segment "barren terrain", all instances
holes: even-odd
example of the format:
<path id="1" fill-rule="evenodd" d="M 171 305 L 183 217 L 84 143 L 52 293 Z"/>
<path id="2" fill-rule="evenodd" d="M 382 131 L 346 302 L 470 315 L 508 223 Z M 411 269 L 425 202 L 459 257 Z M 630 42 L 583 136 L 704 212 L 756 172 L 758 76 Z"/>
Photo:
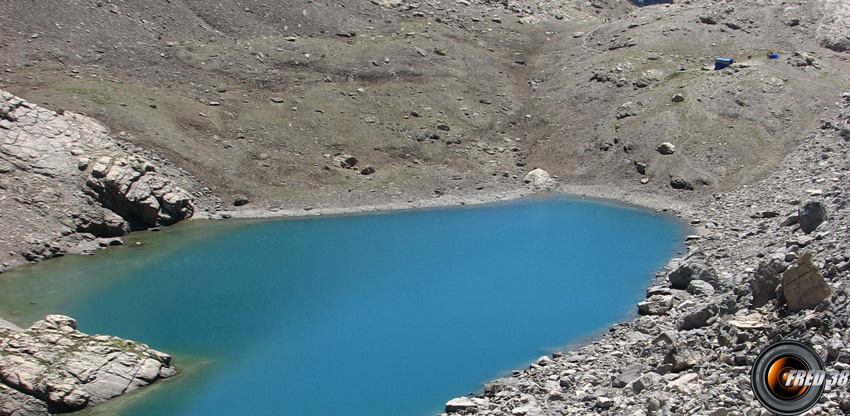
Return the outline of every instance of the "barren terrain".
<path id="1" fill-rule="evenodd" d="M 195 218 L 326 212 L 357 207 L 399 207 L 491 199 L 523 192 L 527 173 L 541 167 L 564 189 L 674 210 L 700 228 L 682 265 L 674 261 L 649 294 L 643 317 L 580 351 L 544 360 L 448 410 L 472 413 L 552 414 L 591 411 L 661 414 L 760 414 L 743 375 L 760 347 L 787 335 L 810 341 L 822 356 L 841 368 L 850 367 L 846 346 L 848 253 L 846 243 L 848 104 L 850 85 L 850 5 L 838 0 L 804 2 L 693 0 L 639 7 L 623 0 L 525 1 L 288 0 L 283 2 L 182 0 L 43 0 L 6 2 L 0 15 L 0 89 L 30 102 L 4 94 L 0 114 L 0 269 L 61 254 L 80 243 L 107 245 L 114 241 L 93 239 L 168 224 L 194 213 Z M 814 271 L 822 271 L 833 296 L 811 308 L 789 308 L 778 270 L 793 269 L 804 252 L 814 253 Z M 814 234 L 784 223 L 812 200 L 832 215 Z M 850 412 L 850 399 L 830 391 L 819 410 Z M 669 276 L 693 266 L 712 273 L 682 285 Z M 612 374 L 655 373 L 648 380 L 612 380 Z M 577 378 L 576 370 L 601 362 L 606 370 Z M 713 70 L 718 56 L 735 58 L 729 68 Z M 632 360 L 639 370 L 626 368 L 621 358 Z M 732 375 L 712 378 L 718 368 Z"/>

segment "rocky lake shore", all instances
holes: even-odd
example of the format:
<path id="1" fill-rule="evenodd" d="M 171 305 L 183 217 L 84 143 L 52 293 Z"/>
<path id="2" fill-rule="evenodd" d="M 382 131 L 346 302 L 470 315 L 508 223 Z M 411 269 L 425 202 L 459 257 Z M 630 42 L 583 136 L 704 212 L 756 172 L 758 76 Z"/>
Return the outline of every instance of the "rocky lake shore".
<path id="1" fill-rule="evenodd" d="M 576 195 L 622 201 L 667 211 L 689 222 L 698 232 L 686 240 L 689 250 L 684 256 L 672 260 L 647 291 L 647 299 L 637 306 L 638 314 L 634 321 L 617 324 L 596 340 L 580 348 L 542 357 L 525 370 L 515 370 L 510 377 L 489 382 L 480 396 L 455 398 L 446 404 L 447 414 L 516 415 L 546 415 L 594 412 L 617 414 L 685 414 L 740 415 L 766 414 L 753 397 L 749 384 L 750 365 L 763 346 L 781 339 L 796 339 L 811 344 L 827 365 L 840 370 L 850 369 L 850 352 L 843 351 L 849 341 L 844 330 L 850 319 L 850 289 L 847 285 L 850 260 L 847 210 L 850 94 L 845 94 L 836 114 L 804 138 L 770 178 L 736 191 L 705 196 L 690 194 L 685 198 L 648 192 L 641 189 L 614 189 L 603 186 L 561 185 L 558 190 Z M 33 371 L 31 358 L 16 359 L 23 333 L 32 340 L 66 335 L 76 345 L 83 339 L 94 347 L 86 349 L 85 362 L 94 362 L 103 342 L 114 346 L 116 338 L 100 336 L 90 337 L 74 331 L 70 318 L 49 317 L 28 330 L 4 329 L 4 358 L 0 370 L 5 394 L 17 399 L 3 414 L 42 414 L 45 409 L 71 409 L 105 400 L 110 395 L 70 384 L 66 367 L 80 360 L 64 360 L 60 366 L 37 369 L 65 384 L 22 384 Z M 501 198 L 508 199 L 532 193 L 538 184 L 530 174 L 526 190 L 516 189 L 489 198 L 450 198 L 405 204 L 318 211 L 312 215 L 487 202 Z M 814 413 L 850 412 L 850 401 L 845 390 L 828 390 Z M 212 218 L 310 215 L 309 210 L 214 212 Z M 161 361 L 156 377 L 121 378 L 134 388 L 172 374 L 168 361 Z M 140 346 L 135 357 L 161 356 L 131 341 L 119 340 L 122 345 Z M 557 183 L 550 178 L 537 191 L 549 191 Z M 31 345 L 26 351 L 48 354 L 49 349 Z M 824 292 L 813 300 L 806 295 L 814 290 Z M 803 289 L 789 280 L 802 278 Z M 143 366 L 144 359 L 123 366 Z M 96 380 L 94 376 L 75 381 Z M 59 319 L 65 324 L 48 324 Z M 8 409 L 26 409 L 15 413 Z"/>
<path id="2" fill-rule="evenodd" d="M 850 6 L 833 0 L 809 2 L 695 0 L 638 8 L 621 1 L 541 2 L 341 0 L 332 13 L 319 6 L 264 5 L 223 8 L 205 0 L 100 2 L 70 8 L 63 2 L 45 0 L 33 5 L 13 1 L 0 16 L 0 28 L 11 34 L 0 53 L 0 273 L 23 264 L 118 245 L 129 231 L 161 228 L 187 218 L 223 219 L 336 214 L 484 203 L 553 191 L 638 205 L 675 214 L 697 231 L 685 241 L 689 250 L 658 274 L 632 321 L 617 324 L 591 342 L 541 359 L 505 378 L 487 383 L 482 392 L 447 402 L 446 413 L 487 415 L 646 414 L 763 415 L 749 387 L 749 369 L 761 348 L 780 339 L 797 339 L 812 346 L 829 368 L 850 369 L 847 329 L 850 317 L 848 208 L 850 117 L 850 61 Z M 132 341 L 78 332 L 72 318 L 51 315 L 26 330 L 0 320 L 0 415 L 34 415 L 79 409 L 174 373 L 169 356 Z M 850 413 L 850 397 L 845 389 L 828 389 L 812 413 Z M 721 71 L 711 70 L 713 59 L 734 52 L 737 63 Z M 765 52 L 779 52 L 780 60 L 765 59 Z"/>
<path id="3" fill-rule="evenodd" d="M 847 331 L 850 320 L 850 225 L 848 217 L 850 182 L 848 156 L 850 133 L 850 93 L 844 95 L 836 114 L 811 133 L 783 160 L 776 172 L 767 179 L 733 192 L 715 195 L 679 205 L 673 211 L 700 232 L 687 240 L 688 254 L 674 260 L 657 275 L 644 300 L 637 305 L 638 316 L 632 321 L 615 325 L 600 338 L 580 348 L 542 357 L 526 369 L 513 371 L 512 376 L 486 383 L 483 394 L 453 399 L 446 404 L 447 414 L 504 415 L 633 414 L 659 415 L 702 414 L 717 416 L 771 414 L 757 403 L 750 386 L 750 369 L 759 351 L 767 345 L 787 338 L 811 345 L 829 369 L 850 370 L 850 338 Z M 850 396 L 845 388 L 828 388 L 818 405 L 807 414 L 850 414 Z"/>

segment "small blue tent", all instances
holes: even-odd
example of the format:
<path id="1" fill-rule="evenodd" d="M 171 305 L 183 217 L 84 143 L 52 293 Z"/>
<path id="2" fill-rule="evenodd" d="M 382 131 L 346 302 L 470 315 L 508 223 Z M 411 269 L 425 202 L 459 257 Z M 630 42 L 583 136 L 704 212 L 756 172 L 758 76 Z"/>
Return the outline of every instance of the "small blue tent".
<path id="1" fill-rule="evenodd" d="M 775 53 L 769 52 L 768 55 L 768 59 L 775 60 L 779 59 L 779 55 Z"/>
<path id="2" fill-rule="evenodd" d="M 734 62 L 733 58 L 720 57 L 716 57 L 715 61 L 715 65 L 714 69 L 717 70 L 723 69 L 734 63 Z"/>

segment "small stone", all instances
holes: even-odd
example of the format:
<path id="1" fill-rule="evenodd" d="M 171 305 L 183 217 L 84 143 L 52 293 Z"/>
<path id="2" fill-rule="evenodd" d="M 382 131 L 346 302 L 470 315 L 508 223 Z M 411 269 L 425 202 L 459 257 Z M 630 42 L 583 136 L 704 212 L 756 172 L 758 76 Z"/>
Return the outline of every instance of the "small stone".
<path id="1" fill-rule="evenodd" d="M 716 315 L 718 310 L 715 304 L 707 303 L 709 304 L 704 304 L 693 310 L 684 313 L 678 323 L 678 330 L 690 330 L 700 328 L 708 325 L 708 321 Z"/>
<path id="2" fill-rule="evenodd" d="M 670 182 L 670 186 L 674 189 L 685 190 L 694 190 L 694 187 L 692 183 L 685 179 L 676 177 L 677 178 L 672 178 Z"/>
<path id="3" fill-rule="evenodd" d="M 668 382 L 664 389 L 666 391 L 670 391 L 684 394 L 688 394 L 693 392 L 693 384 L 698 378 L 697 374 L 690 373 L 682 376 L 672 381 Z"/>
<path id="4" fill-rule="evenodd" d="M 417 136 L 416 140 L 419 141 L 432 140 L 436 140 L 440 138 L 439 134 L 429 129 L 425 129 Z"/>
<path id="5" fill-rule="evenodd" d="M 713 16 L 707 15 L 703 16 L 699 17 L 700 22 L 705 24 L 714 25 L 718 23 L 717 18 Z"/>
<path id="6" fill-rule="evenodd" d="M 614 404 L 614 400 L 608 397 L 601 396 L 603 397 L 598 397 L 596 401 L 596 407 L 602 409 L 607 409 L 611 408 Z"/>
<path id="7" fill-rule="evenodd" d="M 333 159 L 335 164 L 340 167 L 345 169 L 354 167 L 357 164 L 358 160 L 357 158 L 351 155 L 347 154 L 336 155 Z"/>
<path id="8" fill-rule="evenodd" d="M 674 153 L 675 151 L 676 146 L 670 142 L 664 142 L 659 145 L 656 149 L 660 154 L 665 155 L 670 155 Z"/>
<path id="9" fill-rule="evenodd" d="M 233 202 L 233 205 L 237 207 L 239 206 L 243 206 L 249 203 L 250 202 L 247 197 L 243 196 L 240 195 L 235 198 Z"/>
<path id="10" fill-rule="evenodd" d="M 752 305 L 755 309 L 761 307 L 776 296 L 776 289 L 780 282 L 781 274 L 785 271 L 787 267 L 784 262 L 784 255 L 782 260 L 773 258 L 759 263 L 756 270 L 753 274 L 753 278 L 750 282 L 749 288 L 752 293 Z"/>
<path id="11" fill-rule="evenodd" d="M 675 269 L 669 273 L 668 277 L 671 287 L 678 289 L 686 289 L 692 280 L 702 280 L 714 285 L 718 282 L 718 277 L 716 271 L 706 263 L 699 260 L 690 259 L 683 262 Z"/>
<path id="12" fill-rule="evenodd" d="M 642 374 L 642 368 L 641 364 L 633 364 L 621 370 L 621 373 L 612 381 L 612 386 L 619 388 L 624 387 L 633 381 L 639 378 Z"/>
<path id="13" fill-rule="evenodd" d="M 366 165 L 365 167 L 361 169 L 360 173 L 363 175 L 370 175 L 376 172 L 375 168 L 371 165 Z"/>
<path id="14" fill-rule="evenodd" d="M 402 4 L 402 0 L 371 0 L 372 4 L 378 5 L 382 7 L 390 8 L 398 6 Z"/>

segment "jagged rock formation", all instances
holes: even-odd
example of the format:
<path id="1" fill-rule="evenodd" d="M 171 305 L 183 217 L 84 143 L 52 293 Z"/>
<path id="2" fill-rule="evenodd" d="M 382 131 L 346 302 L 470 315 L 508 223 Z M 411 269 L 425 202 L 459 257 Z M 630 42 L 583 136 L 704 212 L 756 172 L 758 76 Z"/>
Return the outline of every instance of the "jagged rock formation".
<path id="1" fill-rule="evenodd" d="M 37 322 L 24 331 L 0 327 L 0 416 L 31 416 L 75 411 L 147 385 L 174 374 L 170 356 L 139 343 L 105 335 L 87 335 L 77 330 L 75 321 L 70 317 L 59 315 L 48 315 L 45 319 Z"/>
<path id="2" fill-rule="evenodd" d="M 156 156 L 113 139 L 108 129 L 101 124 L 83 115 L 66 111 L 57 112 L 42 108 L 4 91 L 0 91 L 0 213 L 0 258 L 3 262 L 0 271 L 25 261 L 35 261 L 61 255 L 82 243 L 90 242 L 96 237 L 111 237 L 124 235 L 130 230 L 170 224 L 193 215 L 196 196 L 201 196 L 198 184 L 188 175 Z"/>
<path id="3" fill-rule="evenodd" d="M 192 197 L 184 190 L 176 186 L 166 177 L 157 173 L 155 167 L 147 161 L 137 156 L 123 157 L 101 156 L 92 165 L 87 183 L 103 206 L 110 209 L 131 222 L 145 226 L 169 225 L 191 216 L 193 212 Z"/>

